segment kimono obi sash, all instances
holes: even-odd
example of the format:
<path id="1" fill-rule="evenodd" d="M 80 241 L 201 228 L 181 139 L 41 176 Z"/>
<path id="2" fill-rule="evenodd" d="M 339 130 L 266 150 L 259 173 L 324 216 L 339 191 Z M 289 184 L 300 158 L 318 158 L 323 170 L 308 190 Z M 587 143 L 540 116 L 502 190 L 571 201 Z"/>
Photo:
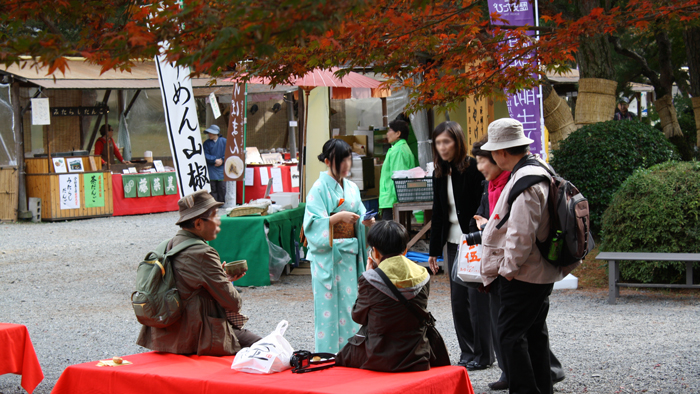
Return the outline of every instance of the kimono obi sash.
<path id="1" fill-rule="evenodd" d="M 355 224 L 348 223 L 344 222 L 339 222 L 332 226 L 331 227 L 331 239 L 356 238 Z"/>

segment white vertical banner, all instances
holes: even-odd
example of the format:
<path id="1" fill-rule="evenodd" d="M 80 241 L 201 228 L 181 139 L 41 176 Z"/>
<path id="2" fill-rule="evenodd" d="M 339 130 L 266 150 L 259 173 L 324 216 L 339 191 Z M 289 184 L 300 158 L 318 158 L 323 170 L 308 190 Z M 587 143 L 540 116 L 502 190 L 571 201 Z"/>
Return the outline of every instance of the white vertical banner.
<path id="1" fill-rule="evenodd" d="M 60 205 L 60 209 L 76 209 L 80 208 L 80 178 L 79 174 L 69 174 L 65 175 L 59 175 Z"/>
<path id="2" fill-rule="evenodd" d="M 175 169 L 177 174 L 180 196 L 185 196 L 200 190 L 210 191 L 210 183 L 202 143 L 196 108 L 195 99 L 189 74 L 189 68 L 177 67 L 165 60 L 165 56 L 156 56 L 156 66 L 158 74 L 165 113 L 167 131 Z"/>

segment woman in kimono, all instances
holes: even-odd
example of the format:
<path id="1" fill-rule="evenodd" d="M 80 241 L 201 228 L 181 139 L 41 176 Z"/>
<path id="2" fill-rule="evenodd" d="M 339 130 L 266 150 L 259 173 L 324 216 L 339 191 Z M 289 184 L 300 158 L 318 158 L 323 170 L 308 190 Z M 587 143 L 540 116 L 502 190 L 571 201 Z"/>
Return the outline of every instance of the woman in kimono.
<path id="1" fill-rule="evenodd" d="M 328 170 L 322 173 L 307 195 L 303 230 L 308 243 L 308 259 L 311 263 L 315 321 L 315 352 L 337 353 L 360 327 L 352 321 L 351 312 L 357 296 L 358 277 L 363 273 L 367 256 L 365 241 L 365 226 L 372 226 L 374 219 L 360 221 L 366 210 L 361 200 L 358 187 L 351 181 L 345 179 L 352 165 L 351 148 L 345 141 L 338 139 L 331 139 L 324 144 L 323 151 L 317 158 L 326 164 Z"/>

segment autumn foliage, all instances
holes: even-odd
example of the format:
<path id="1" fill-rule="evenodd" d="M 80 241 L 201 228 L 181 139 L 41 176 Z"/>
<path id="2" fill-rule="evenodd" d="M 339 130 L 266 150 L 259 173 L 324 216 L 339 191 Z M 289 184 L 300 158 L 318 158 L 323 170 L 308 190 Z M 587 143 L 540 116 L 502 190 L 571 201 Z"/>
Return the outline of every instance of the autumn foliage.
<path id="1" fill-rule="evenodd" d="M 387 74 L 396 83 L 412 88 L 414 103 L 420 106 L 446 106 L 468 95 L 500 94 L 504 89 L 512 91 L 538 84 L 536 76 L 548 70 L 563 71 L 572 66 L 579 39 L 602 33 L 613 33 L 627 28 L 643 33 L 651 24 L 690 23 L 699 19 L 700 0 L 630 0 L 608 10 L 596 8 L 589 14 L 576 19 L 552 12 L 554 3 L 567 0 L 540 0 L 540 26 L 511 26 L 488 8 L 486 1 L 366 0 L 327 1 L 311 0 L 208 0 L 185 0 L 182 5 L 176 0 L 166 0 L 151 4 L 133 0 L 5 0 L 0 7 L 0 62 L 6 64 L 19 63 L 22 56 L 31 56 L 29 66 L 47 66 L 49 74 L 65 70 L 65 56 L 81 56 L 103 68 L 128 70 L 139 59 L 150 59 L 164 49 L 162 43 L 169 42 L 166 52 L 171 60 L 190 67 L 193 74 L 245 76 L 253 74 L 269 78 L 274 83 L 282 83 L 290 77 L 300 76 L 313 69 L 339 65 L 349 68 L 361 68 Z M 491 20 L 505 22 L 507 26 L 496 26 Z M 535 66 L 529 58 L 536 58 L 542 67 Z M 523 67 L 510 67 L 517 62 Z"/>

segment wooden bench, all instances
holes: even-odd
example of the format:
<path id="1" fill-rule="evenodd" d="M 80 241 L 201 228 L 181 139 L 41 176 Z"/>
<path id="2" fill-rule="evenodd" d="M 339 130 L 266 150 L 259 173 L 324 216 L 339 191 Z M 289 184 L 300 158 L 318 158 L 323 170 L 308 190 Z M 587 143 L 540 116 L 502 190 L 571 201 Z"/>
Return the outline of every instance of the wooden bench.
<path id="1" fill-rule="evenodd" d="M 689 288 L 700 289 L 700 285 L 693 285 L 693 262 L 700 262 L 700 253 L 650 253 L 636 252 L 632 253 L 610 252 L 601 252 L 596 257 L 597 260 L 607 260 L 609 265 L 609 291 L 608 304 L 616 304 L 616 299 L 619 295 L 619 287 L 652 288 Z M 652 284 L 630 283 L 619 283 L 620 274 L 619 265 L 619 261 L 677 261 L 686 262 L 686 284 Z"/>

